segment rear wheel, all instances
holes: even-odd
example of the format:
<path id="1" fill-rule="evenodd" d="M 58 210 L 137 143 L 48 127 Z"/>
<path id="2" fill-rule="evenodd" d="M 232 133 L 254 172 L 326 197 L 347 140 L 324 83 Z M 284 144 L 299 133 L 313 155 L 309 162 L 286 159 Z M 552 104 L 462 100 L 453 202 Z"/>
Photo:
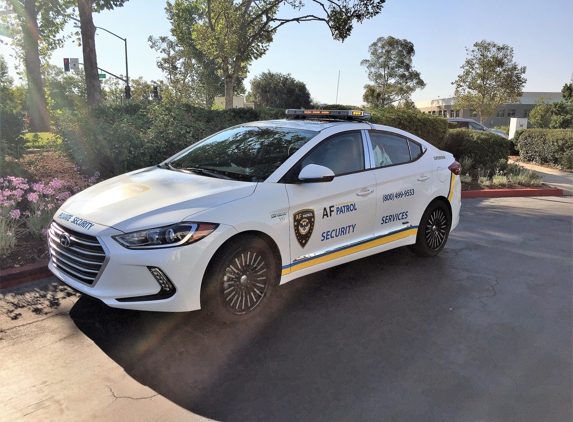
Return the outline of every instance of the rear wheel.
<path id="1" fill-rule="evenodd" d="M 210 264 L 203 283 L 202 294 L 202 304 L 215 315 L 217 319 L 230 321 L 245 319 L 255 314 L 268 299 L 278 282 L 279 276 L 277 258 L 265 241 L 253 235 L 245 235 L 224 246 L 216 255 Z"/>
<path id="2" fill-rule="evenodd" d="M 451 226 L 451 218 L 449 209 L 442 201 L 435 201 L 426 210 L 423 215 L 419 226 L 415 245 L 411 248 L 417 255 L 429 257 L 437 255 L 444 247 L 448 238 Z"/>

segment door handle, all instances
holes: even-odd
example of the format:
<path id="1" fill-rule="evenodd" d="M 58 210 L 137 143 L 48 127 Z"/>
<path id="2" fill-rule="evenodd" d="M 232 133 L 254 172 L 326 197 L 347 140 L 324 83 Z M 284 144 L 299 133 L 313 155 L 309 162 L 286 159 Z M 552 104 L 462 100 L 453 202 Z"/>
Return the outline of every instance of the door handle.
<path id="1" fill-rule="evenodd" d="M 366 196 L 372 194 L 374 191 L 374 189 L 364 189 L 356 193 L 357 196 Z"/>
<path id="2" fill-rule="evenodd" d="M 416 179 L 419 181 L 425 181 L 429 179 L 429 176 L 425 175 L 423 175 L 419 177 Z"/>

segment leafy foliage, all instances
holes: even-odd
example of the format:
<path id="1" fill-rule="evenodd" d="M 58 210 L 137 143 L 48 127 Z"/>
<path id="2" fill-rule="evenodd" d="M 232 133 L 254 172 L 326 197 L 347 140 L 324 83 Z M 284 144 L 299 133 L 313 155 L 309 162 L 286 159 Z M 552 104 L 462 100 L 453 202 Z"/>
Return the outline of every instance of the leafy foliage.
<path id="1" fill-rule="evenodd" d="M 573 101 L 573 79 L 572 77 L 572 82 L 564 85 L 561 91 L 563 96 L 563 100 L 568 102 Z"/>
<path id="2" fill-rule="evenodd" d="M 448 131 L 446 142 L 443 149 L 451 153 L 456 157 L 464 157 L 472 160 L 475 167 L 487 170 L 491 170 L 496 168 L 500 160 L 507 160 L 510 148 L 510 144 L 508 140 L 498 135 L 488 132 L 481 132 L 465 129 L 454 129 Z"/>
<path id="3" fill-rule="evenodd" d="M 536 101 L 537 105 L 530 113 L 529 120 L 536 128 L 543 129 L 562 129 L 573 128 L 573 102 L 569 101 L 561 101 L 550 104 L 547 98 L 541 97 Z"/>
<path id="4" fill-rule="evenodd" d="M 171 38 L 163 36 L 156 38 L 149 36 L 148 41 L 152 48 L 164 55 L 156 61 L 158 68 L 162 70 L 167 78 L 167 84 L 163 92 L 164 100 L 175 105 L 185 102 L 211 109 L 215 96 L 224 94 L 224 86 L 212 62 L 206 59 L 195 50 L 183 47 Z"/>
<path id="5" fill-rule="evenodd" d="M 84 169 L 101 172 L 102 178 L 106 178 L 158 163 L 186 147 L 193 144 L 207 136 L 230 126 L 250 121 L 284 117 L 284 110 L 261 109 L 257 110 L 240 108 L 221 111 L 203 109 L 186 104 L 175 106 L 161 104 L 147 105 L 131 103 L 127 106 L 103 106 L 71 115 L 62 116 L 57 125 L 58 133 L 63 137 L 61 148 L 75 163 Z"/>
<path id="6" fill-rule="evenodd" d="M 304 82 L 295 80 L 290 74 L 284 74 L 267 71 L 258 76 L 255 76 L 251 82 L 251 96 L 257 107 L 283 108 L 283 109 L 292 108 L 311 108 L 311 96 Z"/>
<path id="7" fill-rule="evenodd" d="M 415 71 L 412 65 L 412 58 L 415 54 L 414 44 L 405 39 L 398 39 L 390 36 L 379 38 L 369 46 L 370 59 L 362 60 L 361 65 L 367 67 L 368 77 L 372 84 L 366 84 L 363 99 L 369 106 L 383 108 L 400 101 L 408 100 L 411 94 L 418 89 L 422 89 L 426 86 L 418 71 Z"/>
<path id="8" fill-rule="evenodd" d="M 191 53 L 201 64 L 205 58 L 214 66 L 225 85 L 225 108 L 232 108 L 233 87 L 238 77 L 245 76 L 250 63 L 265 54 L 278 28 L 290 22 L 322 21 L 328 25 L 334 39 L 344 41 L 352 31 L 354 22 L 361 22 L 379 14 L 386 0 L 330 0 L 326 3 L 317 0 L 313 0 L 320 8 L 324 15 L 309 14 L 287 18 L 277 17 L 280 5 L 288 5 L 298 11 L 305 7 L 301 0 L 263 0 L 255 2 L 251 0 L 175 0 L 166 4 L 167 15 L 172 24 L 172 32 L 178 44 Z"/>
<path id="9" fill-rule="evenodd" d="M 385 108 L 383 109 L 371 109 L 372 117 L 370 120 L 372 123 L 385 125 L 401 129 L 411 133 L 425 140 L 438 148 L 443 149 L 445 144 L 448 128 L 448 124 L 447 120 L 441 117 L 425 114 L 418 111 L 401 108 Z"/>
<path id="10" fill-rule="evenodd" d="M 547 164 L 558 165 L 569 169 L 573 168 L 573 130 L 569 129 L 556 129 L 552 130 L 542 129 L 528 129 L 521 134 L 518 143 L 518 147 L 520 154 L 520 158 L 525 161 L 531 161 L 543 164 Z"/>
<path id="11" fill-rule="evenodd" d="M 461 67 L 462 72 L 452 84 L 455 88 L 455 109 L 469 109 L 479 112 L 481 124 L 492 114 L 498 105 L 512 101 L 518 101 L 526 81 L 525 77 L 526 67 L 520 67 L 513 59 L 513 48 L 505 44 L 499 45 L 490 41 L 483 40 L 474 44 L 472 50 L 466 49 L 469 56 Z"/>

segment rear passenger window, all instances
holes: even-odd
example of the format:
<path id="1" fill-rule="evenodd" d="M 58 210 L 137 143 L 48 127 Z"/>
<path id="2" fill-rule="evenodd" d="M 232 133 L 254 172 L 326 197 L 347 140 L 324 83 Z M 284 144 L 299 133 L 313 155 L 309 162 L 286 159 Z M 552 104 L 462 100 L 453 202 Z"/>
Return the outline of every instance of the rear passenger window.
<path id="1" fill-rule="evenodd" d="M 408 140 L 408 144 L 410 148 L 410 152 L 412 161 L 413 161 L 419 158 L 422 154 L 422 149 L 421 145 L 417 143 L 410 140 Z"/>
<path id="2" fill-rule="evenodd" d="M 404 138 L 386 133 L 374 132 L 370 132 L 370 137 L 374 154 L 375 167 L 382 167 L 399 164 L 406 163 L 411 161 L 410 153 L 410 149 L 408 145 L 408 141 Z"/>

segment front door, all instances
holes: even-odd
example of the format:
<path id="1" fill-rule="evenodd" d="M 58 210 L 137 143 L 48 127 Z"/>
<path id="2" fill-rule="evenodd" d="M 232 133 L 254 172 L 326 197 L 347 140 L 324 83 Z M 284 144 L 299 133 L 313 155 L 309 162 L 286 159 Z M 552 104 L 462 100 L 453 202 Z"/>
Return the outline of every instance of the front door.
<path id="1" fill-rule="evenodd" d="M 290 272 L 332 261 L 351 252 L 345 250 L 351 245 L 373 237 L 374 221 L 376 213 L 376 180 L 373 172 L 364 170 L 364 153 L 362 137 L 359 131 L 335 135 L 323 141 L 299 163 L 298 169 L 310 164 L 322 165 L 331 169 L 336 174 L 331 182 L 287 184 L 290 211 L 291 227 L 290 243 L 291 261 Z"/>

